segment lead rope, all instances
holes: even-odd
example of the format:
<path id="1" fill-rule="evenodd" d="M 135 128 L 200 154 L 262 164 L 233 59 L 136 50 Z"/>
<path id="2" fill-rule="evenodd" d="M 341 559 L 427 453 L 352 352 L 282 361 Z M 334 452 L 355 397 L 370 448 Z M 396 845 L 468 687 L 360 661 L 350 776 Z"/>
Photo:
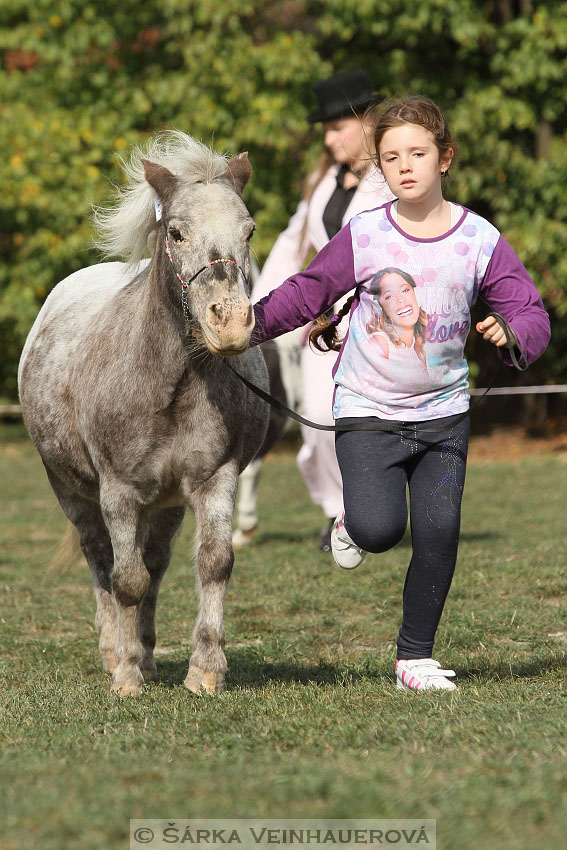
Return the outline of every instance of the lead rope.
<path id="1" fill-rule="evenodd" d="M 394 433 L 400 430 L 407 430 L 415 427 L 415 423 L 399 423 L 387 422 L 377 419 L 372 422 L 365 420 L 358 423 L 351 420 L 348 424 L 323 425 L 308 420 L 253 384 L 238 372 L 227 362 L 227 366 L 234 372 L 245 386 L 270 405 L 281 413 L 304 425 L 318 430 L 338 432 L 358 430 L 379 431 Z M 515 339 L 507 322 L 501 315 L 492 311 L 488 316 L 493 316 L 500 324 L 506 336 L 507 347 L 514 367 L 520 371 L 525 371 L 528 367 L 527 358 Z M 503 362 L 501 358 L 499 364 L 487 389 L 466 411 L 451 422 L 452 428 L 469 416 L 474 409 L 481 403 L 492 388 L 499 374 Z M 439 433 L 446 430 L 447 424 L 442 426 L 426 429 L 420 427 L 420 433 Z M 516 347 L 520 354 L 521 364 L 516 355 Z"/>

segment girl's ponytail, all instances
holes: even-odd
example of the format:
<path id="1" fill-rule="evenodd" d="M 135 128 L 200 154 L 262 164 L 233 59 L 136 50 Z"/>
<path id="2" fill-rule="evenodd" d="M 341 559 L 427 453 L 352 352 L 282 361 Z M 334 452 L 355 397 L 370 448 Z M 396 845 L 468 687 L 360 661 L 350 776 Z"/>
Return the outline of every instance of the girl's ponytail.
<path id="1" fill-rule="evenodd" d="M 349 313 L 354 297 L 354 295 L 347 299 L 340 311 L 329 319 L 326 314 L 317 319 L 313 328 L 309 334 L 309 341 L 312 346 L 319 351 L 323 352 L 334 351 L 339 351 L 342 341 L 338 339 L 337 328 L 342 319 Z"/>

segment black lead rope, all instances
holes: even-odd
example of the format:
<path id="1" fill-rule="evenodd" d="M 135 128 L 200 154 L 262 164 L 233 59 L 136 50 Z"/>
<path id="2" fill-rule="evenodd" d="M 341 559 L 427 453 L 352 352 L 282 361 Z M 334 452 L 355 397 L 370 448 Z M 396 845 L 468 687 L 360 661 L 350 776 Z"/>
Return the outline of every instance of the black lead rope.
<path id="1" fill-rule="evenodd" d="M 358 430 L 381 431 L 395 433 L 401 430 L 414 429 L 417 423 L 384 421 L 376 418 L 373 422 L 367 419 L 357 422 L 351 419 L 345 424 L 324 425 L 310 421 L 291 409 L 256 386 L 239 373 L 227 362 L 228 367 L 234 372 L 245 386 L 279 412 L 303 425 L 319 430 L 337 432 Z M 526 356 L 515 340 L 511 330 L 505 319 L 499 313 L 492 312 L 487 315 L 496 318 L 504 331 L 510 357 L 515 368 L 520 371 L 525 371 L 528 367 Z M 472 404 L 470 408 L 456 418 L 451 418 L 451 428 L 465 419 L 485 398 L 494 385 L 499 374 L 503 362 L 501 358 L 498 366 L 489 385 L 481 397 Z M 419 427 L 420 433 L 439 433 L 447 429 L 446 423 L 441 426 L 427 429 Z M 520 361 L 516 354 L 516 348 L 520 355 Z"/>

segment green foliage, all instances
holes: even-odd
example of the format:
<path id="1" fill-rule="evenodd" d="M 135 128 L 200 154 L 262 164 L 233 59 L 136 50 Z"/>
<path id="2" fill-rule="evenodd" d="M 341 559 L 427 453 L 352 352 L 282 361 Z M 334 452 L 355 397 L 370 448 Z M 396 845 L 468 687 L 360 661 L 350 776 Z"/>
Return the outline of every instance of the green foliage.
<path id="1" fill-rule="evenodd" d="M 75 0 L 1 0 L 0 5 L 0 143 L 5 153 L 0 169 L 3 190 L 0 200 L 0 328 L 3 356 L 0 365 L 0 395 L 16 396 L 15 371 L 19 351 L 36 312 L 53 285 L 68 273 L 98 259 L 90 247 L 90 205 L 108 201 L 111 182 L 121 181 L 115 157 L 159 128 L 177 127 L 229 154 L 248 149 L 255 172 L 245 197 L 258 226 L 254 247 L 261 263 L 296 205 L 304 178 L 320 145 L 319 133 L 304 120 L 313 103 L 311 83 L 337 70 L 366 66 L 378 89 L 387 94 L 420 91 L 436 99 L 451 116 L 461 144 L 461 160 L 452 180 L 451 197 L 492 218 L 523 259 L 554 314 L 554 341 L 539 370 L 542 379 L 555 380 L 565 368 L 567 332 L 557 322 L 566 312 L 567 249 L 566 210 L 567 158 L 564 84 L 567 68 L 567 3 L 563 0 L 479 3 L 470 0 L 426 0 L 416 5 L 400 0 L 258 0 L 167 0 L 79 2 Z"/>

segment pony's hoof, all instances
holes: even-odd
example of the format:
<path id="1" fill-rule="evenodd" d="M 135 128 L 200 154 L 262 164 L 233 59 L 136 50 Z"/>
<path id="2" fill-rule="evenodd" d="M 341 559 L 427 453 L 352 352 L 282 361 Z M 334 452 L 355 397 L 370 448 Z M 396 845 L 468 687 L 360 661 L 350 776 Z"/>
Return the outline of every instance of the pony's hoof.
<path id="1" fill-rule="evenodd" d="M 144 679 L 139 670 L 129 675 L 118 675 L 118 669 L 114 674 L 111 681 L 110 691 L 120 696 L 139 696 L 143 689 L 144 683 Z"/>
<path id="2" fill-rule="evenodd" d="M 190 665 L 187 676 L 184 681 L 184 685 L 195 694 L 199 694 L 203 691 L 212 694 L 220 694 L 224 689 L 224 682 L 225 676 L 224 672 L 205 671 L 194 665 Z"/>
<path id="3" fill-rule="evenodd" d="M 106 650 L 101 652 L 102 668 L 105 673 L 114 673 L 118 665 L 117 659 L 113 650 Z"/>
<path id="4" fill-rule="evenodd" d="M 143 685 L 139 685 L 134 683 L 111 683 L 110 690 L 111 692 L 123 697 L 137 697 L 142 693 Z"/>
<path id="5" fill-rule="evenodd" d="M 233 549 L 240 549 L 249 545 L 252 541 L 252 539 L 257 529 L 257 526 L 254 527 L 248 530 L 237 529 L 233 532 L 232 541 Z"/>

